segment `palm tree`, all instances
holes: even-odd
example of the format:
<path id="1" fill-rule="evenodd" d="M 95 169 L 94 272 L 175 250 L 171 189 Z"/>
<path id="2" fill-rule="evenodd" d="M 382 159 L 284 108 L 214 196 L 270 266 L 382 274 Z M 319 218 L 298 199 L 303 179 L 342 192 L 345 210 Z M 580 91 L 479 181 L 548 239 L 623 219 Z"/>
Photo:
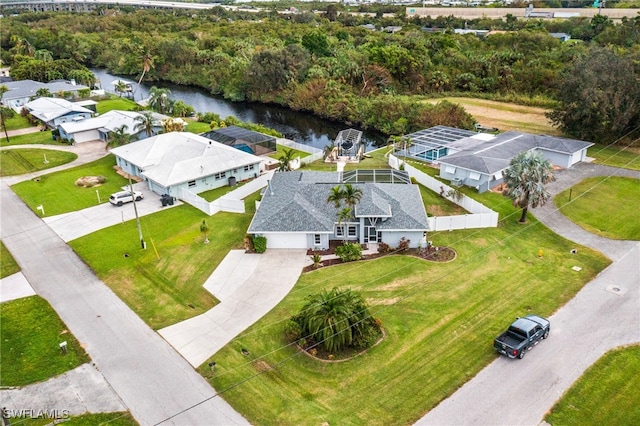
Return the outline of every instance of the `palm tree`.
<path id="1" fill-rule="evenodd" d="M 39 49 L 34 52 L 34 58 L 43 62 L 43 70 L 44 72 L 43 81 L 47 81 L 51 79 L 48 78 L 48 73 L 47 64 L 48 62 L 53 61 L 53 57 L 50 51 L 49 51 L 45 49 Z"/>
<path id="2" fill-rule="evenodd" d="M 347 207 L 343 207 L 345 208 L 340 209 L 337 214 L 338 223 L 338 227 L 341 227 L 343 222 L 345 221 L 349 221 L 351 218 L 351 212 L 352 214 L 351 208 Z M 343 235 L 345 243 L 347 239 L 347 234 L 346 230 L 343 230 Z"/>
<path id="3" fill-rule="evenodd" d="M 153 134 L 153 128 L 155 120 L 151 111 L 144 111 L 134 119 L 136 123 L 134 129 L 136 133 L 145 130 L 147 137 L 151 137 Z"/>
<path id="4" fill-rule="evenodd" d="M 150 108 L 155 110 L 163 114 L 171 113 L 171 100 L 169 96 L 171 92 L 169 89 L 163 88 L 158 88 L 154 86 L 150 90 L 149 95 L 149 99 L 148 104 Z"/>
<path id="5" fill-rule="evenodd" d="M 130 135 L 127 133 L 128 127 L 127 125 L 123 125 L 113 130 L 111 133 L 110 133 L 106 147 L 107 151 L 111 147 L 115 147 L 124 145 L 130 143 Z"/>
<path id="6" fill-rule="evenodd" d="M 327 203 L 329 203 L 333 202 L 336 208 L 340 207 L 341 203 L 344 198 L 344 194 L 342 188 L 338 185 L 337 185 L 332 188 L 328 197 L 327 198 Z"/>
<path id="7" fill-rule="evenodd" d="M 284 149 L 283 153 L 284 154 L 279 157 L 279 163 L 278 171 L 290 171 L 292 170 L 291 165 L 291 161 L 293 160 L 294 150 L 292 149 Z"/>
<path id="8" fill-rule="evenodd" d="M 353 187 L 351 184 L 345 184 L 342 191 L 344 200 L 347 205 L 352 208 L 362 199 L 363 193 L 361 189 Z"/>
<path id="9" fill-rule="evenodd" d="M 5 106 L 2 106 L 2 100 L 5 93 L 9 90 L 7 86 L 5 84 L 1 84 L 3 85 L 0 85 L 0 121 L 4 131 L 7 144 L 9 144 L 9 138 L 7 128 L 5 121 L 4 110 Z"/>
<path id="10" fill-rule="evenodd" d="M 505 194 L 512 199 L 513 205 L 522 208 L 522 215 L 519 222 L 523 223 L 526 222 L 526 217 L 529 206 L 533 208 L 543 205 L 550 199 L 550 193 L 545 189 L 544 185 L 551 181 L 555 180 L 551 163 L 542 157 L 540 153 L 530 151 L 520 154 L 511 160 L 509 168 L 504 171 L 504 182 L 507 188 Z"/>
<path id="11" fill-rule="evenodd" d="M 204 244 L 208 244 L 209 243 L 208 236 L 209 228 L 207 223 L 205 219 L 203 219 L 201 224 L 200 225 L 200 232 L 203 233 L 204 237 Z"/>
<path id="12" fill-rule="evenodd" d="M 132 95 L 135 101 L 135 91 L 140 85 L 145 75 L 154 65 L 154 59 L 148 50 L 145 50 L 141 56 L 142 66 L 143 71 L 138 82 L 135 90 Z"/>
<path id="13" fill-rule="evenodd" d="M 114 88 L 117 94 L 118 92 L 119 94 L 119 96 L 122 97 L 122 94 L 126 92 L 127 90 L 127 83 L 121 80 L 119 80 L 114 84 Z"/>
<path id="14" fill-rule="evenodd" d="M 36 92 L 34 98 L 47 97 L 53 97 L 53 95 L 51 92 L 48 88 L 38 88 Z"/>

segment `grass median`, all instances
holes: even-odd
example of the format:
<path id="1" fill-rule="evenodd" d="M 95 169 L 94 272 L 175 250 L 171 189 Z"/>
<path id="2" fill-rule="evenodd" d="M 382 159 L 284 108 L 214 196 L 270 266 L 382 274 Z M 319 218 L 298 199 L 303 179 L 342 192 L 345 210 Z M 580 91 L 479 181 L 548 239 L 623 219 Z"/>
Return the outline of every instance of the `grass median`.
<path id="1" fill-rule="evenodd" d="M 140 218 L 142 232 L 147 245 L 147 250 L 141 250 L 135 220 L 107 228 L 68 243 L 110 288 L 152 328 L 159 329 L 205 312 L 217 304 L 216 298 L 203 288 L 203 284 L 230 250 L 244 248 L 244 237 L 255 209 L 257 193 L 245 199 L 246 213 L 238 214 L 221 212 L 209 217 L 189 205 L 178 206 Z M 211 243 L 204 245 L 200 225 L 204 218 L 210 230 L 208 237 Z"/>
<path id="2" fill-rule="evenodd" d="M 20 271 L 20 267 L 4 244 L 0 240 L 0 279 L 7 277 L 16 273 Z"/>
<path id="3" fill-rule="evenodd" d="M 23 174 L 51 168 L 77 160 L 77 154 L 69 152 L 45 149 L 37 149 L 25 148 L 23 149 L 9 149 L 0 151 L 0 176 L 11 176 Z"/>
<path id="4" fill-rule="evenodd" d="M 557 195 L 554 199 L 555 204 L 565 216 L 589 232 L 608 238 L 623 240 L 640 240 L 640 222 L 634 209 L 625 207 L 636 202 L 640 193 L 640 179 L 621 177 L 603 177 L 588 178 Z"/>
<path id="5" fill-rule="evenodd" d="M 13 191 L 37 214 L 41 214 L 36 208 L 41 205 L 44 207 L 46 217 L 74 211 L 98 205 L 98 198 L 96 191 L 100 194 L 100 203 L 106 203 L 110 194 L 116 192 L 121 191 L 123 186 L 128 185 L 128 180 L 117 174 L 113 168 L 115 164 L 115 157 L 110 154 L 102 159 L 66 170 L 41 176 L 32 180 L 25 181 L 12 186 Z M 100 186 L 87 188 L 74 185 L 76 180 L 84 176 L 106 176 L 106 182 Z"/>
<path id="6" fill-rule="evenodd" d="M 556 235 L 530 217 L 528 225 L 518 225 L 519 210 L 513 208 L 510 201 L 498 194 L 473 195 L 501 214 L 502 220 L 497 228 L 431 233 L 428 238 L 436 245 L 453 247 L 459 258 L 448 264 L 431 263 L 408 256 L 395 256 L 325 268 L 303 275 L 290 293 L 277 307 L 215 355 L 215 374 L 205 363 L 198 369 L 232 405 L 254 424 L 290 425 L 315 423 L 384 425 L 412 423 L 469 380 L 497 356 L 491 342 L 514 317 L 532 313 L 548 316 L 568 301 L 609 263 L 603 255 L 585 247 L 575 255 L 570 253 L 575 244 Z M 283 335 L 285 322 L 302 307 L 306 296 L 335 286 L 349 287 L 362 293 L 372 306 L 371 313 L 382 321 L 386 336 L 381 343 L 355 359 L 337 363 L 317 361 L 288 346 Z M 581 266 L 580 272 L 572 271 L 572 266 Z"/>
<path id="7" fill-rule="evenodd" d="M 607 353 L 584 373 L 553 407 L 550 413 L 546 415 L 545 421 L 555 426 L 572 425 L 635 425 L 640 424 L 640 373 L 640 346 L 635 346 L 616 349 Z"/>
<path id="8" fill-rule="evenodd" d="M 47 301 L 37 296 L 33 296 L 3 303 L 0 312 L 0 337 L 2 341 L 0 348 L 2 371 L 0 378 L 0 386 L 20 386 L 38 382 L 63 373 L 89 361 L 89 357 L 73 335 L 69 333 L 65 325 Z M 67 341 L 67 349 L 66 353 L 61 352 L 60 343 Z"/>

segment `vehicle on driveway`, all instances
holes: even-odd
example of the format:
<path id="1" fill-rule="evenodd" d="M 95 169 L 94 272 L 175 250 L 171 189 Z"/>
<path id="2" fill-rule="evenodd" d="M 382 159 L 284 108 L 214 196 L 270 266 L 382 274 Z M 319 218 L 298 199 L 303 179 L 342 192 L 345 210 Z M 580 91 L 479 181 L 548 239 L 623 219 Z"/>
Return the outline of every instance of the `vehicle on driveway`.
<path id="1" fill-rule="evenodd" d="M 511 358 L 524 358 L 526 351 L 530 349 L 544 339 L 548 337 L 550 330 L 550 323 L 547 319 L 534 315 L 528 315 L 523 318 L 517 318 L 508 329 L 494 340 L 494 347 L 498 352 Z"/>
<path id="2" fill-rule="evenodd" d="M 129 191 L 121 191 L 110 195 L 109 200 L 110 203 L 117 206 L 121 206 L 126 203 L 131 202 L 135 199 L 135 201 L 141 201 L 144 197 L 143 193 L 138 191 L 134 191 L 133 194 Z"/>

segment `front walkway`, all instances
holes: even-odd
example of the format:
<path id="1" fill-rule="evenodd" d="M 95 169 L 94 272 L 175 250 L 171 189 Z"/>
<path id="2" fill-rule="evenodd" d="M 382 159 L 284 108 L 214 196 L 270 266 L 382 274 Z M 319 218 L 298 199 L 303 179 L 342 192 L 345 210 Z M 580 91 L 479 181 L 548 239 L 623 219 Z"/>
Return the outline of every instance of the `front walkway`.
<path id="1" fill-rule="evenodd" d="M 192 366 L 197 367 L 276 306 L 289 292 L 297 281 L 307 260 L 306 250 L 269 249 L 263 254 L 246 253 L 242 250 L 231 250 L 203 286 L 221 301 L 218 305 L 203 314 L 159 330 L 160 335 L 176 349 Z"/>
<path id="2" fill-rule="evenodd" d="M 36 293 L 31 286 L 22 273 L 23 272 L 19 272 L 4 278 L 0 279 L 0 303 L 26 297 L 35 295 Z"/>

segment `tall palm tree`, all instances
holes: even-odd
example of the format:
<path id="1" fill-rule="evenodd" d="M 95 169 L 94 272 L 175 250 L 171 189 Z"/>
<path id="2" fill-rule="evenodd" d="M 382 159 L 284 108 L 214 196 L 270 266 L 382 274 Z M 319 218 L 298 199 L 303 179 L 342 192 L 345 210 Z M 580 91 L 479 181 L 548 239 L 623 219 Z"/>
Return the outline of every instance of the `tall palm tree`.
<path id="1" fill-rule="evenodd" d="M 344 207 L 338 211 L 337 216 L 338 222 L 338 226 L 341 227 L 343 222 L 348 221 L 350 220 L 352 216 L 351 217 L 352 210 L 348 207 Z M 347 234 L 346 230 L 343 230 L 343 234 L 344 240 L 345 242 L 347 239 Z"/>
<path id="2" fill-rule="evenodd" d="M 158 88 L 154 86 L 150 90 L 149 95 L 149 99 L 148 104 L 150 108 L 159 112 L 163 114 L 171 113 L 171 100 L 168 96 L 172 93 L 169 89 L 163 88 Z"/>
<path id="3" fill-rule="evenodd" d="M 130 143 L 130 135 L 127 133 L 128 127 L 127 125 L 123 125 L 113 130 L 111 133 L 110 133 L 106 147 L 107 150 L 112 147 L 121 146 Z"/>
<path id="4" fill-rule="evenodd" d="M 114 88 L 117 94 L 118 92 L 119 94 L 119 96 L 122 97 L 122 94 L 126 92 L 127 90 L 127 86 L 126 82 L 122 81 L 123 80 L 119 80 L 114 84 Z"/>
<path id="5" fill-rule="evenodd" d="M 7 86 L 5 84 L 1 84 L 3 85 L 0 85 L 0 121 L 4 131 L 7 144 L 9 144 L 9 138 L 7 128 L 5 121 L 4 110 L 5 106 L 2 106 L 2 100 L 5 93 L 9 90 Z"/>
<path id="6" fill-rule="evenodd" d="M 555 180 L 551 163 L 542 157 L 540 153 L 530 151 L 517 155 L 510 163 L 510 167 L 504 171 L 504 182 L 507 188 L 505 194 L 512 199 L 513 205 L 522 208 L 522 214 L 519 220 L 522 223 L 526 222 L 526 217 L 529 206 L 533 208 L 543 205 L 550 199 L 550 193 L 546 190 L 544 185 L 551 181 Z"/>
<path id="7" fill-rule="evenodd" d="M 337 185 L 332 188 L 328 197 L 327 198 L 327 203 L 329 203 L 333 202 L 336 208 L 340 207 L 341 203 L 344 198 L 344 194 L 342 188 L 338 185 Z"/>
<path id="8" fill-rule="evenodd" d="M 150 69 L 154 67 L 154 59 L 148 49 L 145 49 L 141 56 L 142 66 L 142 73 L 140 77 L 132 95 L 135 101 L 135 92 L 140 85 L 145 75 Z"/>
<path id="9" fill-rule="evenodd" d="M 363 193 L 361 189 L 353 187 L 351 184 L 344 184 L 342 192 L 343 194 L 343 198 L 346 204 L 351 208 L 352 208 L 362 199 Z"/>
<path id="10" fill-rule="evenodd" d="M 48 70 L 47 63 L 53 61 L 53 57 L 51 52 L 46 49 L 39 49 L 34 52 L 34 58 L 43 62 L 43 81 L 47 81 L 50 80 L 48 76 Z"/>
<path id="11" fill-rule="evenodd" d="M 136 133 L 144 130 L 148 138 L 153 135 L 153 128 L 155 120 L 151 111 L 144 111 L 134 119 L 136 123 L 134 129 Z"/>

